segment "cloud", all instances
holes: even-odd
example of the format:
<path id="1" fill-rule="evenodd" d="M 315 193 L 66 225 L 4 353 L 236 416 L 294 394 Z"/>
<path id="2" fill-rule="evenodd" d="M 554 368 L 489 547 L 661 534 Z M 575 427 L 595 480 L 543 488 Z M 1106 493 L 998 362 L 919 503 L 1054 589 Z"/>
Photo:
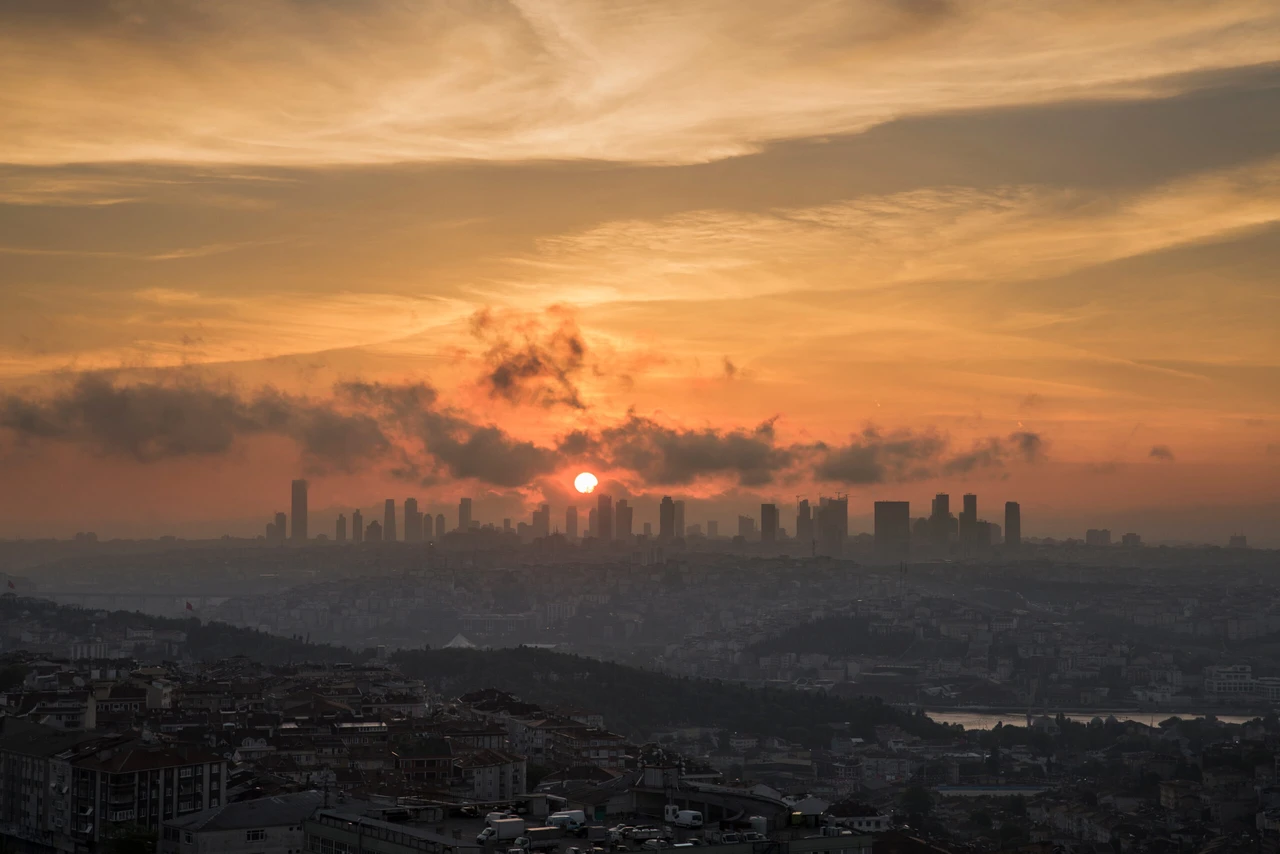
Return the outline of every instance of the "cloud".
<path id="1" fill-rule="evenodd" d="M 1148 456 L 1152 459 L 1162 462 L 1171 462 L 1175 460 L 1175 455 L 1171 448 L 1166 445 L 1155 445 L 1150 450 Z"/>
<path id="2" fill-rule="evenodd" d="M 0 160 L 27 163 L 155 161 L 296 164 L 464 160 L 587 159 L 688 163 L 742 155 L 776 140 L 854 133 L 901 116 L 1014 104 L 1039 104 L 1086 97 L 1133 97 L 1177 89 L 1177 75 L 1280 59 L 1276 8 L 1263 0 L 1192 4 L 1142 0 L 1116 5 L 1089 0 L 1060 9 L 991 0 L 834 3 L 802 0 L 784 10 L 768 0 L 644 0 L 618 5 L 587 0 L 474 4 L 260 0 L 140 2 L 18 0 L 0 5 L 0 110 L 6 117 Z"/>
<path id="3" fill-rule="evenodd" d="M 947 446 L 946 439 L 936 434 L 900 430 L 885 434 L 873 427 L 869 427 L 844 445 L 830 448 L 819 445 L 819 460 L 814 467 L 814 476 L 820 480 L 850 485 L 859 485 L 918 480 L 934 476 L 938 459 Z"/>
<path id="4" fill-rule="evenodd" d="M 496 313 L 488 308 L 477 311 L 471 318 L 471 333 L 488 347 L 483 357 L 487 367 L 482 383 L 493 397 L 503 398 L 513 403 L 533 403 L 545 406 L 561 404 L 578 409 L 586 408 L 575 380 L 584 368 L 587 347 L 571 311 L 561 306 L 551 306 L 541 314 Z"/>

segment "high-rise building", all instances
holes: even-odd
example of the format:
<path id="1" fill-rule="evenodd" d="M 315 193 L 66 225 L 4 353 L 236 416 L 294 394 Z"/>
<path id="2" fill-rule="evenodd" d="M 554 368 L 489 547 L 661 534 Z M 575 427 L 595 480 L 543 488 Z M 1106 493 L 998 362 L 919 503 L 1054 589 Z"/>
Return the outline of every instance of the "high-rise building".
<path id="1" fill-rule="evenodd" d="M 933 498 L 930 520 L 931 539 L 936 547 L 945 547 L 950 543 L 951 525 L 951 515 L 949 509 L 949 495 L 945 493 L 939 493 Z"/>
<path id="2" fill-rule="evenodd" d="M 365 533 L 365 542 L 372 543 L 381 543 L 383 540 L 383 527 L 378 521 L 374 520 L 368 524 Z"/>
<path id="3" fill-rule="evenodd" d="M 816 521 L 817 537 L 817 550 L 819 554 L 832 557 L 841 557 L 848 531 L 848 500 L 846 496 L 838 496 L 834 498 L 821 498 Z"/>
<path id="4" fill-rule="evenodd" d="M 589 509 L 588 518 L 588 525 L 586 533 L 586 536 L 590 538 L 597 537 L 598 535 L 597 527 L 598 523 L 598 516 L 597 509 L 593 507 Z"/>
<path id="5" fill-rule="evenodd" d="M 435 518 L 435 536 L 438 541 L 446 535 L 446 522 L 444 514 L 437 514 Z"/>
<path id="6" fill-rule="evenodd" d="M 503 529 L 504 533 L 511 533 L 513 530 L 512 525 L 512 521 L 510 517 L 505 517 L 503 520 Z M 538 511 L 534 511 L 534 517 L 536 521 Z"/>
<path id="7" fill-rule="evenodd" d="M 384 520 L 382 526 L 382 539 L 387 542 L 397 542 L 396 507 L 395 499 L 385 499 L 384 508 Z"/>
<path id="8" fill-rule="evenodd" d="M 291 508 L 292 522 L 291 539 L 296 542 L 306 542 L 308 538 L 308 482 L 303 479 L 294 479 L 292 483 L 292 504 Z"/>
<path id="9" fill-rule="evenodd" d="M 1007 501 L 1005 507 L 1004 541 L 1005 546 L 1010 549 L 1018 549 L 1021 544 L 1021 527 L 1020 506 L 1019 502 Z"/>
<path id="10" fill-rule="evenodd" d="M 472 499 L 468 497 L 460 499 L 459 506 L 459 513 L 458 530 L 464 532 L 470 531 L 472 519 Z"/>
<path id="11" fill-rule="evenodd" d="M 633 517 L 633 509 L 625 499 L 617 502 L 614 509 L 614 516 L 615 538 L 621 541 L 628 542 L 632 539 Z"/>
<path id="12" fill-rule="evenodd" d="M 674 528 L 676 537 L 684 537 L 686 529 L 685 504 L 685 500 L 676 500 L 674 503 Z"/>
<path id="13" fill-rule="evenodd" d="M 742 515 L 738 515 L 738 536 L 748 541 L 756 539 L 756 520 L 752 517 Z"/>
<path id="14" fill-rule="evenodd" d="M 762 503 L 760 521 L 761 543 L 774 543 L 778 540 L 779 524 L 779 512 L 776 504 L 768 503 Z"/>
<path id="15" fill-rule="evenodd" d="M 283 512 L 277 512 L 275 515 L 275 539 L 281 543 L 287 538 L 287 524 L 288 516 Z"/>
<path id="16" fill-rule="evenodd" d="M 652 524 L 649 522 L 643 522 L 643 536 L 646 538 L 650 538 L 652 535 Z"/>
<path id="17" fill-rule="evenodd" d="M 360 510 L 356 508 L 352 515 L 352 537 L 354 543 L 362 543 L 364 538 L 363 516 Z"/>
<path id="18" fill-rule="evenodd" d="M 570 541 L 578 539 L 578 511 L 577 507 L 571 506 L 566 509 L 566 536 Z"/>
<path id="19" fill-rule="evenodd" d="M 876 556 L 882 560 L 899 561 L 907 560 L 910 553 L 911 531 L 910 503 L 906 501 L 876 501 L 874 505 L 874 544 Z"/>
<path id="20" fill-rule="evenodd" d="M 813 518 L 810 503 L 807 499 L 799 500 L 797 509 L 796 528 L 796 538 L 806 552 L 811 549 L 814 538 Z"/>
<path id="21" fill-rule="evenodd" d="M 1142 546 L 1142 540 L 1140 535 L 1136 533 L 1126 533 L 1122 535 L 1122 545 L 1127 548 L 1137 548 Z"/>
<path id="22" fill-rule="evenodd" d="M 602 494 L 597 497 L 597 511 L 595 529 L 595 536 L 602 541 L 611 541 L 613 537 L 613 508 L 611 496 Z"/>
<path id="23" fill-rule="evenodd" d="M 659 530 L 659 536 L 661 539 L 668 540 L 675 537 L 675 503 L 670 496 L 664 496 L 661 500 L 660 507 Z"/>
<path id="24" fill-rule="evenodd" d="M 277 539 L 276 530 L 276 524 L 273 522 L 267 522 L 265 530 L 265 539 L 268 541 L 274 541 Z"/>
<path id="25" fill-rule="evenodd" d="M 409 542 L 421 542 L 423 538 L 423 531 L 422 516 L 418 509 L 418 503 L 416 498 L 409 497 L 404 501 L 404 541 Z"/>
<path id="26" fill-rule="evenodd" d="M 706 522 L 707 530 L 707 536 L 711 539 L 715 539 L 719 537 L 718 524 L 718 520 L 710 520 Z"/>
<path id="27" fill-rule="evenodd" d="M 1087 545 L 1109 547 L 1111 544 L 1111 531 L 1108 529 L 1087 529 L 1085 539 Z"/>
<path id="28" fill-rule="evenodd" d="M 979 535 L 978 526 L 977 496 L 973 494 L 964 494 L 963 499 L 963 509 L 959 517 L 958 530 L 961 547 L 972 549 L 978 546 Z"/>
<path id="29" fill-rule="evenodd" d="M 543 538 L 549 536 L 550 532 L 550 506 L 544 503 L 533 513 L 531 534 L 533 538 Z"/>
<path id="30" fill-rule="evenodd" d="M 335 528 L 335 538 L 338 543 L 345 543 L 347 539 L 347 520 L 345 515 L 340 513 L 337 518 Z"/>
<path id="31" fill-rule="evenodd" d="M 1229 538 L 1228 548 L 1233 549 L 1248 549 L 1248 544 L 1247 535 L 1243 534 L 1232 534 Z"/>

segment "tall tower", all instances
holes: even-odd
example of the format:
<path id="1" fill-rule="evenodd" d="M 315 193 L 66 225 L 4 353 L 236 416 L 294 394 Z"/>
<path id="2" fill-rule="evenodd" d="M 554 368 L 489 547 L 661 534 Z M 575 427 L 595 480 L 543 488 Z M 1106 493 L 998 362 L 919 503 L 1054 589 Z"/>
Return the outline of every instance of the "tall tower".
<path id="1" fill-rule="evenodd" d="M 628 541 L 632 538 L 633 518 L 633 509 L 626 500 L 618 500 L 614 510 L 615 532 L 616 539 L 623 541 Z"/>
<path id="2" fill-rule="evenodd" d="M 818 510 L 817 526 L 818 552 L 826 556 L 841 557 L 848 530 L 848 497 L 839 495 L 834 498 L 821 498 Z"/>
<path id="3" fill-rule="evenodd" d="M 684 537 L 686 531 L 685 500 L 676 500 L 674 503 L 674 528 L 676 537 Z"/>
<path id="4" fill-rule="evenodd" d="M 600 494 L 597 499 L 596 538 L 606 542 L 613 540 L 613 509 L 611 496 Z"/>
<path id="5" fill-rule="evenodd" d="M 345 514 L 339 514 L 336 521 L 335 530 L 335 540 L 339 543 L 345 543 L 347 539 L 347 520 Z"/>
<path id="6" fill-rule="evenodd" d="M 574 506 L 569 506 L 566 511 L 566 527 L 565 529 L 567 538 L 572 541 L 578 539 L 578 509 Z"/>
<path id="7" fill-rule="evenodd" d="M 1007 548 L 1016 550 L 1021 544 L 1021 526 L 1020 503 L 1012 501 L 1007 501 L 1005 507 L 1005 520 L 1004 541 Z"/>
<path id="8" fill-rule="evenodd" d="M 352 515 L 352 538 L 354 543 L 362 543 L 364 539 L 364 534 L 363 517 L 360 509 L 355 509 Z"/>
<path id="9" fill-rule="evenodd" d="M 438 540 L 444 537 L 446 533 L 446 522 L 444 514 L 437 514 L 435 518 L 435 537 Z"/>
<path id="10" fill-rule="evenodd" d="M 669 540 L 675 537 L 675 503 L 670 496 L 664 496 L 660 504 L 659 537 L 665 540 Z"/>
<path id="11" fill-rule="evenodd" d="M 459 513 L 458 530 L 465 533 L 470 530 L 472 518 L 472 499 L 468 497 L 460 499 L 459 506 Z"/>
<path id="12" fill-rule="evenodd" d="M 409 542 L 421 542 L 423 538 L 422 517 L 418 510 L 418 503 L 416 498 L 409 497 L 404 501 L 404 541 Z"/>
<path id="13" fill-rule="evenodd" d="M 898 562 L 904 560 L 909 556 L 911 535 L 910 503 L 905 501 L 877 501 L 874 505 L 874 543 L 876 556 L 882 560 Z"/>
<path id="14" fill-rule="evenodd" d="M 283 542 L 286 538 L 287 532 L 287 515 L 281 511 L 275 514 L 274 536 L 275 540 Z"/>
<path id="15" fill-rule="evenodd" d="M 292 483 L 292 524 L 291 539 L 295 542 L 305 543 L 308 539 L 308 482 L 303 479 L 294 479 Z"/>
<path id="16" fill-rule="evenodd" d="M 795 533 L 797 540 L 806 554 L 811 548 L 814 538 L 813 516 L 809 499 L 803 499 L 798 502 Z"/>
<path id="17" fill-rule="evenodd" d="M 944 547 L 949 543 L 950 533 L 951 515 L 949 509 L 949 495 L 945 493 L 938 493 L 932 501 L 932 510 L 929 523 L 931 538 L 935 546 Z"/>
<path id="18" fill-rule="evenodd" d="M 761 506 L 761 514 L 760 519 L 761 543 L 775 543 L 778 537 L 779 525 L 779 512 L 776 504 L 764 503 Z"/>
<path id="19" fill-rule="evenodd" d="M 388 542 L 395 542 L 397 538 L 396 515 L 396 505 L 395 500 L 390 498 L 385 500 L 384 509 L 384 520 L 382 526 L 382 540 Z"/>
<path id="20" fill-rule="evenodd" d="M 959 518 L 959 539 L 962 545 L 970 549 L 974 548 L 979 544 L 977 500 L 976 493 L 963 495 L 963 509 Z"/>

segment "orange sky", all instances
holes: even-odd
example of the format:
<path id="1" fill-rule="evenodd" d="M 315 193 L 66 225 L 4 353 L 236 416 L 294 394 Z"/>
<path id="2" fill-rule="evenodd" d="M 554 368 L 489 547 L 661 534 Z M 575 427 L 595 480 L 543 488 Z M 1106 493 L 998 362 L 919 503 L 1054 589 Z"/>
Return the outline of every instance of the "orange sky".
<path id="1" fill-rule="evenodd" d="M 918 516 L 935 490 L 978 491 L 991 518 L 1004 499 L 1022 500 L 1028 534 L 1079 535 L 1085 526 L 1133 527 L 1153 539 L 1222 539 L 1235 530 L 1280 546 L 1280 8 L 1264 0 L 1092 2 L 638 0 L 624 4 L 534 0 L 489 3 L 17 1 L 0 15 L 0 535 L 254 532 L 287 501 L 289 478 L 307 473 L 320 515 L 409 495 L 442 509 L 464 493 L 486 498 L 489 517 L 520 516 L 543 495 L 564 506 L 568 474 L 594 466 L 618 495 L 686 495 L 723 521 L 761 500 L 848 490 L 856 518 L 877 498 L 911 498 Z M 411 417 L 390 402 L 337 384 L 417 382 L 436 391 Z"/>

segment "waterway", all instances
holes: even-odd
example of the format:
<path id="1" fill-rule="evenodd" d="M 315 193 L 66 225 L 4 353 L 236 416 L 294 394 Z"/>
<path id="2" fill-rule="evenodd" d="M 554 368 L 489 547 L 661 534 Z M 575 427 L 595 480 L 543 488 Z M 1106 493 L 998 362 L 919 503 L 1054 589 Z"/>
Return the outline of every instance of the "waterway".
<path id="1" fill-rule="evenodd" d="M 962 725 L 967 730 L 990 730 L 1000 723 L 1007 725 L 1026 726 L 1026 712 L 925 711 L 928 716 L 939 723 Z M 1153 712 L 1112 712 L 1102 711 L 1096 715 L 1106 718 L 1108 714 L 1114 714 L 1118 720 L 1139 722 L 1144 724 L 1153 725 L 1174 716 L 1188 719 L 1214 713 L 1178 713 L 1163 711 Z M 1239 724 L 1252 720 L 1257 716 L 1227 715 L 1214 715 L 1223 723 Z M 1094 717 L 1095 713 L 1069 713 L 1065 716 L 1070 720 L 1087 723 Z"/>

